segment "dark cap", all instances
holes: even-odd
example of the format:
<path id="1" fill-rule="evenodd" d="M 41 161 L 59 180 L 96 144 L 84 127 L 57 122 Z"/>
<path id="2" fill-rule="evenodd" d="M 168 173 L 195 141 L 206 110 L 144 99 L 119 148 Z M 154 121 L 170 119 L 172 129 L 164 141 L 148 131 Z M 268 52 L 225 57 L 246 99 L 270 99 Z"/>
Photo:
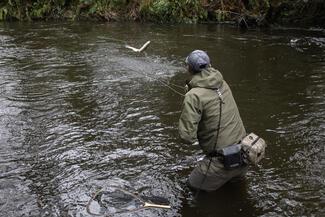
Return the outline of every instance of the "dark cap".
<path id="1" fill-rule="evenodd" d="M 194 72 L 200 72 L 204 69 L 209 67 L 210 63 L 210 59 L 206 52 L 205 52 L 201 50 L 196 50 L 192 52 L 191 52 L 187 57 L 185 61 L 187 65 L 189 65 Z"/>

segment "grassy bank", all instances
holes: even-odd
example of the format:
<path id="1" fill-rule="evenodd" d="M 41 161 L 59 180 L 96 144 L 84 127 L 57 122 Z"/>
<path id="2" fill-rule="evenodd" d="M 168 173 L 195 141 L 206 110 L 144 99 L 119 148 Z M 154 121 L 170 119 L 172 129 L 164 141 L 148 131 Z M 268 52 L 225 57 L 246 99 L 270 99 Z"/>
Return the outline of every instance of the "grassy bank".
<path id="1" fill-rule="evenodd" d="M 137 21 L 145 21 L 166 23 L 170 22 L 175 23 L 219 22 L 229 21 L 238 22 L 243 25 L 256 26 L 265 26 L 276 23 L 283 24 L 291 24 L 317 26 L 325 26 L 325 1 L 321 0 L 226 0 L 1 0 L 0 7 L 0 20 L 18 20 L 25 21 L 55 19 L 64 19 L 77 20 L 90 19 L 108 21 L 130 20 Z"/>

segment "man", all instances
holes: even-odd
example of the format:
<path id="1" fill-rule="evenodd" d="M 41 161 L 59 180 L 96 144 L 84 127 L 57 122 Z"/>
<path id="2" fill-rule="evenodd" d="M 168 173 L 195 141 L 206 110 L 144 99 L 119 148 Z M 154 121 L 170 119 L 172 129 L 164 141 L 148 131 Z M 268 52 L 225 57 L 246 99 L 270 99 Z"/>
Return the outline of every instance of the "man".
<path id="1" fill-rule="evenodd" d="M 217 189 L 227 182 L 234 178 L 244 176 L 247 170 L 247 166 L 243 165 L 237 168 L 229 170 L 225 169 L 220 156 L 216 154 L 218 150 L 231 145 L 236 144 L 246 135 L 246 132 L 236 104 L 231 91 L 228 85 L 223 79 L 223 77 L 219 71 L 211 67 L 210 63 L 210 59 L 204 51 L 199 50 L 195 50 L 186 58 L 186 62 L 191 79 L 188 85 L 188 91 L 185 96 L 182 112 L 179 122 L 179 133 L 182 139 L 189 143 L 193 143 L 198 140 L 199 144 L 206 156 L 202 161 L 198 162 L 197 166 L 191 173 L 189 179 L 189 183 L 192 188 L 208 191 L 212 191 Z"/>

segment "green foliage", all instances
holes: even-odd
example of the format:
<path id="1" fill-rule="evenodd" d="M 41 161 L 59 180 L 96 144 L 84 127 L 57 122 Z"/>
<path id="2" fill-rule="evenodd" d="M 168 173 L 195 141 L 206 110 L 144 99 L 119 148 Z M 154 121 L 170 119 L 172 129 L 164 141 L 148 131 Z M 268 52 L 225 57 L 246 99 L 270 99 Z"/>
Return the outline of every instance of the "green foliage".
<path id="1" fill-rule="evenodd" d="M 24 20 L 41 19 L 50 15 L 51 12 L 55 12 L 57 13 L 61 10 L 65 3 L 65 0 L 27 0 L 29 1 L 21 0 L 3 0 L 3 1 L 0 5 L 0 20 L 15 19 L 20 20 Z"/>
<path id="2" fill-rule="evenodd" d="M 6 7 L 2 7 L 1 9 L 0 7 L 0 21 L 6 20 L 6 16 L 7 18 L 8 11 Z"/>
<path id="3" fill-rule="evenodd" d="M 270 1 L 272 0 L 249 0 L 249 9 L 254 12 L 258 14 L 264 13 L 266 11 L 270 8 Z"/>
<path id="4" fill-rule="evenodd" d="M 230 8 L 230 9 L 234 8 L 233 5 L 238 5 L 238 0 L 232 0 L 228 1 L 224 0 L 215 1 L 217 0 L 3 0 L 0 4 L 0 20 L 12 19 L 23 20 L 45 19 L 59 17 L 65 17 L 64 14 L 68 12 L 72 13 L 73 19 L 82 16 L 104 17 L 105 19 L 109 19 L 111 14 L 115 14 L 120 17 L 127 18 L 129 16 L 141 18 L 147 20 L 158 22 L 180 22 L 195 23 L 199 21 L 207 20 L 209 11 L 215 13 L 216 21 L 221 21 L 227 18 L 227 13 L 223 10 Z M 268 4 L 269 0 L 249 0 L 249 7 L 256 9 Z"/>
<path id="5" fill-rule="evenodd" d="M 169 20 L 173 9 L 172 6 L 168 0 L 156 0 L 158 1 L 153 1 L 150 6 L 146 8 L 147 10 L 148 11 L 143 10 L 142 13 L 148 18 L 153 20 L 157 20 L 160 19 L 161 21 L 165 21 Z"/>
<path id="6" fill-rule="evenodd" d="M 227 12 L 223 11 L 219 9 L 218 8 L 215 12 L 216 19 L 219 23 L 220 22 L 224 21 L 227 15 Z"/>
<path id="7" fill-rule="evenodd" d="M 162 22 L 184 22 L 191 23 L 196 22 L 199 20 L 203 20 L 207 18 L 207 11 L 203 8 L 201 0 L 154 0 L 150 2 L 146 2 L 146 6 L 141 8 L 141 12 L 142 16 L 150 20 Z"/>
<path id="8" fill-rule="evenodd" d="M 240 17 L 249 17 L 253 19 L 263 19 L 267 13 L 270 18 L 270 7 L 274 12 L 274 8 L 281 8 L 277 11 L 276 15 L 282 19 L 296 19 L 300 17 L 306 17 L 312 21 L 318 19 L 320 23 L 324 23 L 324 17 L 325 1 L 315 0 L 218 0 L 0 0 L 0 21 L 9 20 L 20 20 L 24 21 L 28 20 L 62 18 L 66 19 L 91 18 L 106 20 L 119 20 L 123 19 L 152 21 L 157 22 L 177 22 L 193 23 L 210 20 L 221 22 L 227 20 L 236 20 Z"/>
<path id="9" fill-rule="evenodd" d="M 49 12 L 51 8 L 50 2 L 43 3 L 39 2 L 34 2 L 33 5 L 33 10 L 30 11 L 30 13 L 28 13 L 28 16 L 30 16 L 34 18 L 41 18 Z"/>

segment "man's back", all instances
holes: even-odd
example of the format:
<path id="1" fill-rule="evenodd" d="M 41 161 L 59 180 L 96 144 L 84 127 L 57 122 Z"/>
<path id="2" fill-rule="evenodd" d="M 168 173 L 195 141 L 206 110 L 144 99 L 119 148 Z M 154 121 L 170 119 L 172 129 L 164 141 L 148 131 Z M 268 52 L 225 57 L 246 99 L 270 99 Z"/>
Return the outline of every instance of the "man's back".
<path id="1" fill-rule="evenodd" d="M 216 141 L 218 124 L 220 116 L 220 101 L 216 90 L 219 89 L 222 95 L 223 105 L 222 103 L 221 125 L 217 145 L 217 149 L 239 142 L 246 134 L 239 112 L 231 91 L 228 85 L 224 80 L 220 72 L 210 67 L 194 75 L 190 83 L 189 83 L 191 90 L 186 94 L 183 106 L 183 110 L 179 124 L 179 130 L 181 137 L 189 142 L 194 142 L 197 137 L 200 145 L 205 153 L 210 153 L 213 149 Z"/>

